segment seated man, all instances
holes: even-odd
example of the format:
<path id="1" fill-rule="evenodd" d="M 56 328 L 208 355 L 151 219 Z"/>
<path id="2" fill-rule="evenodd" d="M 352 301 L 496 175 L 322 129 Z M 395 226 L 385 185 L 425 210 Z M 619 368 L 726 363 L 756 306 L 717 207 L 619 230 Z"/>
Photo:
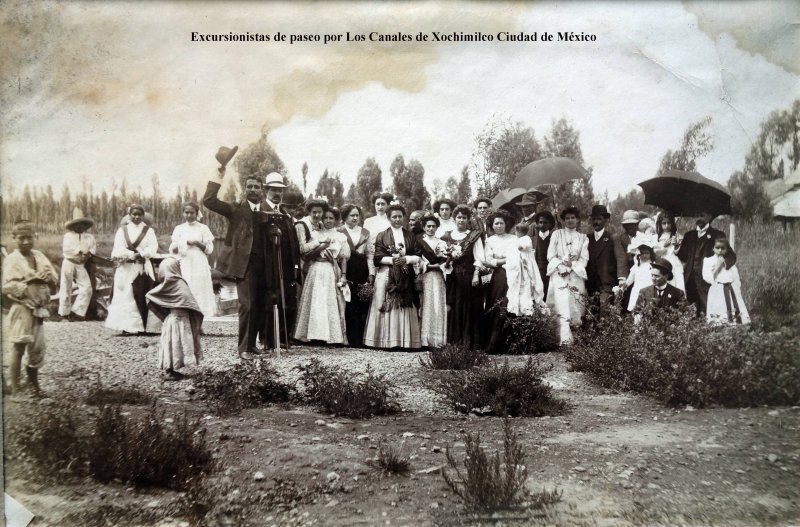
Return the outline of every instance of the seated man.
<path id="1" fill-rule="evenodd" d="M 662 309 L 675 307 L 684 300 L 684 292 L 668 283 L 668 281 L 673 279 L 672 264 L 667 260 L 663 258 L 657 258 L 651 265 L 651 276 L 654 284 L 640 290 L 635 309 L 635 312 L 640 313 L 649 305 Z"/>

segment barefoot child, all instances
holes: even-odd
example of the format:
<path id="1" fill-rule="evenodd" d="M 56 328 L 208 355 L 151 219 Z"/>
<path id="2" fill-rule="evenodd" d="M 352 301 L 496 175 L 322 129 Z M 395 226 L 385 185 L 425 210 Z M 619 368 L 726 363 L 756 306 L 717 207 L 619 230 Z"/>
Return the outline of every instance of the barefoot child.
<path id="1" fill-rule="evenodd" d="M 704 259 L 703 264 L 703 279 L 710 284 L 707 301 L 707 322 L 721 324 L 727 323 L 732 324 L 747 324 L 751 321 L 742 296 L 740 278 L 736 264 L 726 268 L 725 257 L 731 250 L 727 238 L 720 236 L 715 239 L 713 250 L 714 254 Z"/>
<path id="2" fill-rule="evenodd" d="M 8 338 L 12 346 L 9 368 L 11 395 L 18 394 L 22 359 L 26 353 L 26 371 L 30 385 L 37 396 L 41 394 L 38 378 L 38 369 L 44 364 L 45 338 L 43 327 L 43 320 L 49 317 L 50 287 L 56 284 L 57 276 L 51 263 L 43 253 L 33 249 L 36 234 L 32 223 L 26 220 L 18 220 L 12 230 L 13 239 L 17 245 L 17 249 L 7 256 L 3 264 L 2 292 L 10 299 L 11 305 L 8 315 Z"/>
<path id="3" fill-rule="evenodd" d="M 187 354 L 193 355 L 198 365 L 203 356 L 200 341 L 200 331 L 202 324 L 203 314 L 188 285 L 181 275 L 179 259 L 167 258 L 160 264 L 158 272 L 160 283 L 147 294 L 148 307 L 162 322 L 159 356 L 159 368 L 166 371 L 166 380 L 181 380 L 184 376 L 175 370 L 185 367 L 184 358 Z"/>

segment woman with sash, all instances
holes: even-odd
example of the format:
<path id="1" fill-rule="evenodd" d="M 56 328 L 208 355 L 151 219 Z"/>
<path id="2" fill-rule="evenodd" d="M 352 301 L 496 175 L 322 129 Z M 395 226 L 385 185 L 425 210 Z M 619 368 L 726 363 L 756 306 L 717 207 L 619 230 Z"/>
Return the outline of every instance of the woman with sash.
<path id="1" fill-rule="evenodd" d="M 323 341 L 329 344 L 347 344 L 345 321 L 345 302 L 343 292 L 346 283 L 347 261 L 350 255 L 349 247 L 345 240 L 345 235 L 335 229 L 339 210 L 329 207 L 322 216 L 322 228 L 311 232 L 312 239 L 319 242 L 319 247 L 325 247 L 308 261 L 308 271 L 302 293 L 294 334 L 294 338 L 302 342 Z"/>
<path id="2" fill-rule="evenodd" d="M 116 233 L 111 257 L 118 265 L 115 271 L 112 298 L 105 324 L 108 328 L 120 331 L 124 334 L 139 333 L 159 333 L 162 322 L 155 316 L 149 316 L 145 296 L 153 286 L 155 282 L 154 270 L 150 259 L 158 253 L 158 243 L 154 230 L 144 222 L 145 212 L 141 205 L 136 204 L 129 207 L 129 222 L 121 226 Z"/>
<path id="3" fill-rule="evenodd" d="M 482 341 L 483 290 L 480 286 L 480 271 L 483 267 L 484 250 L 481 230 L 469 230 L 471 210 L 467 205 L 459 205 L 454 209 L 455 229 L 444 234 L 442 240 L 447 243 L 447 259 L 444 269 L 446 278 L 447 304 L 449 308 L 447 319 L 447 342 L 451 344 L 459 343 L 471 348 L 481 347 Z"/>
<path id="4" fill-rule="evenodd" d="M 419 300 L 414 284 L 415 276 L 414 267 L 420 260 L 416 237 L 403 226 L 406 211 L 400 204 L 392 203 L 387 212 L 391 227 L 379 233 L 375 239 L 374 263 L 378 269 L 375 280 L 375 293 L 372 299 L 365 331 L 364 342 L 366 346 L 380 348 L 394 348 L 417 349 L 421 347 L 419 322 L 417 311 Z"/>
<path id="5" fill-rule="evenodd" d="M 352 204 L 347 204 L 342 207 L 341 217 L 344 224 L 338 230 L 345 235 L 350 252 L 350 257 L 347 263 L 346 277 L 350 291 L 350 296 L 345 309 L 346 331 L 349 345 L 355 347 L 363 347 L 364 333 L 372 295 L 362 298 L 360 291 L 365 284 L 373 284 L 375 279 L 374 246 L 369 243 L 370 232 L 359 225 L 362 216 L 360 207 Z"/>

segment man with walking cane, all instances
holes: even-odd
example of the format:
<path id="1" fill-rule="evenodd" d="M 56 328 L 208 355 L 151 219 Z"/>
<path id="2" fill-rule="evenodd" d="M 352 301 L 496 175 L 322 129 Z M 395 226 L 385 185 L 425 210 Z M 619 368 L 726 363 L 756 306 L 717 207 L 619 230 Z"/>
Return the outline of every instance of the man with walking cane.
<path id="1" fill-rule="evenodd" d="M 269 344 L 274 333 L 273 305 L 284 307 L 281 297 L 281 275 L 285 284 L 293 284 L 294 267 L 299 258 L 299 250 L 290 219 L 276 210 L 285 186 L 282 176 L 276 173 L 267 175 L 267 201 L 263 196 L 263 183 L 258 176 L 248 177 L 245 182 L 245 200 L 240 203 L 222 201 L 218 197 L 227 164 L 236 153 L 237 147 L 231 148 L 221 147 L 215 156 L 220 165 L 215 176 L 209 180 L 203 201 L 205 207 L 226 217 L 229 223 L 227 232 L 217 258 L 217 269 L 236 280 L 239 305 L 239 327 L 238 354 L 244 360 L 250 360 L 262 352 L 256 346 L 258 333 L 263 331 Z M 291 301 L 292 295 L 283 295 L 287 300 Z M 278 254 L 282 256 L 279 266 Z"/>

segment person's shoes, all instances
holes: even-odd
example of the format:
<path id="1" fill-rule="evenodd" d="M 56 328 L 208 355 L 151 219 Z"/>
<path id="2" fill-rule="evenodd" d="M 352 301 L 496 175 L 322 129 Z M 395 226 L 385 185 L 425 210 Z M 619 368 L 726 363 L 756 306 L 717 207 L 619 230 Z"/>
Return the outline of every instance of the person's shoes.
<path id="1" fill-rule="evenodd" d="M 249 349 L 249 353 L 253 355 L 260 355 L 264 354 L 264 351 L 256 347 Z"/>
<path id="2" fill-rule="evenodd" d="M 254 355 L 248 352 L 242 352 L 238 354 L 240 358 L 245 361 L 250 361 L 254 359 Z"/>
<path id="3" fill-rule="evenodd" d="M 238 151 L 238 146 L 235 146 L 232 148 L 221 146 L 215 156 L 216 159 L 222 167 L 225 167 Z"/>
<path id="4" fill-rule="evenodd" d="M 171 369 L 165 370 L 164 379 L 166 381 L 181 381 L 187 377 L 183 374 Z"/>

